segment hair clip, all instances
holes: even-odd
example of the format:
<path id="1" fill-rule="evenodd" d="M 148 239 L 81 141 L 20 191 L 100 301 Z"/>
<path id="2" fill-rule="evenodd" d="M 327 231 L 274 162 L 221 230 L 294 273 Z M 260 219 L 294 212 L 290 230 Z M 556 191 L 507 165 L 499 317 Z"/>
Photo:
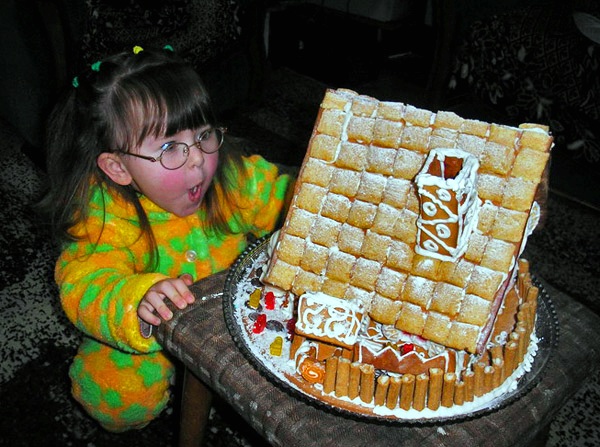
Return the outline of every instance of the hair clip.
<path id="1" fill-rule="evenodd" d="M 101 71 L 100 70 L 100 66 L 102 62 L 101 61 L 97 61 L 91 65 L 91 70 L 97 72 Z"/>
<path id="2" fill-rule="evenodd" d="M 163 49 L 171 52 L 174 52 L 174 50 L 172 46 L 167 44 L 167 45 L 164 46 Z"/>
<path id="3" fill-rule="evenodd" d="M 143 51 L 143 48 L 140 46 L 134 46 L 133 49 L 133 53 L 136 54 L 137 54 Z"/>
<path id="4" fill-rule="evenodd" d="M 77 76 L 76 76 L 72 79 L 72 83 L 73 87 L 77 88 L 79 85 L 79 81 Z"/>

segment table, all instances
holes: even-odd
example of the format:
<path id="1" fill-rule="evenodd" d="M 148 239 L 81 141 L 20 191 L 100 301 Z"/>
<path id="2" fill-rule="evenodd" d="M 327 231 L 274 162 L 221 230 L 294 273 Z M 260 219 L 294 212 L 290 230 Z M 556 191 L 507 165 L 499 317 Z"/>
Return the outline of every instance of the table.
<path id="1" fill-rule="evenodd" d="M 224 319 L 220 294 L 227 274 L 225 271 L 194 284 L 191 289 L 197 298 L 195 303 L 183 310 L 172 308 L 175 318 L 161 324 L 156 331 L 158 341 L 186 366 L 186 375 L 183 399 L 180 445 L 198 445 L 210 405 L 211 392 L 217 394 L 226 401 L 272 446 L 338 445 L 347 447 L 358 446 L 376 447 L 393 445 L 412 446 L 440 446 L 485 445 L 504 446 L 545 445 L 548 428 L 554 416 L 562 406 L 598 368 L 600 361 L 600 350 L 595 341 L 600 338 L 600 317 L 568 296 L 540 280 L 551 298 L 557 312 L 560 330 L 558 345 L 538 385 L 517 402 L 488 415 L 474 419 L 440 425 L 384 424 L 348 418 L 322 410 L 290 395 L 261 375 L 249 362 L 235 344 L 229 333 Z"/>

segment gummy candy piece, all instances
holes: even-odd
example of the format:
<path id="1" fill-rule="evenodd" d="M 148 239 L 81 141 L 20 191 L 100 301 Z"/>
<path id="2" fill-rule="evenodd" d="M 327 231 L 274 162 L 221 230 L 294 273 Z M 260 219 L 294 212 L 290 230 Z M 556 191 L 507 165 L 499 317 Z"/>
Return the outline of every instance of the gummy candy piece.
<path id="1" fill-rule="evenodd" d="M 270 346 L 270 354 L 274 356 L 281 356 L 282 353 L 283 339 L 280 335 L 274 339 Z"/>
<path id="2" fill-rule="evenodd" d="M 260 289 L 255 289 L 251 294 L 249 300 L 249 306 L 252 308 L 257 309 L 260 303 L 261 292 Z"/>
<path id="3" fill-rule="evenodd" d="M 262 333 L 265 329 L 266 327 L 267 319 L 265 314 L 260 314 L 255 321 L 253 327 L 253 333 L 258 334 Z"/>
<path id="4" fill-rule="evenodd" d="M 268 292 L 266 293 L 265 298 L 265 306 L 267 310 L 273 310 L 275 307 L 275 297 L 273 293 L 274 292 Z"/>
<path id="5" fill-rule="evenodd" d="M 407 344 L 402 345 L 401 350 L 402 355 L 404 355 L 414 351 L 414 345 L 410 343 L 405 343 Z"/>

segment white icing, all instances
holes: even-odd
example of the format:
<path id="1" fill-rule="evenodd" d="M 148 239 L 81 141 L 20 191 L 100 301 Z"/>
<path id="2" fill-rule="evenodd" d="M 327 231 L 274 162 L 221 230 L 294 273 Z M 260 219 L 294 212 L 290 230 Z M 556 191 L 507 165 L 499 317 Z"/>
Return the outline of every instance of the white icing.
<path id="1" fill-rule="evenodd" d="M 352 345 L 356 342 L 359 330 L 362 323 L 362 316 L 365 312 L 365 308 L 361 301 L 355 300 L 342 300 L 332 297 L 320 292 L 316 293 L 307 293 L 299 297 L 298 310 L 298 319 L 296 323 L 297 329 L 303 333 L 313 335 L 316 337 L 327 337 L 338 340 L 342 343 L 348 345 Z"/>
<path id="2" fill-rule="evenodd" d="M 460 149 L 452 148 L 440 148 L 431 150 L 422 169 L 415 179 L 419 194 L 422 198 L 422 211 L 417 220 L 417 239 L 419 243 L 415 247 L 415 251 L 420 254 L 442 260 L 455 260 L 466 252 L 469 238 L 472 231 L 477 228 L 479 209 L 481 202 L 477 195 L 476 181 L 479 163 L 476 157 L 469 153 Z M 444 161 L 446 157 L 459 158 L 463 160 L 462 168 L 454 178 L 445 178 L 445 168 Z M 449 225 L 458 225 L 458 238 L 456 246 L 450 246 L 446 241 L 451 233 Z M 439 162 L 442 175 L 437 176 L 427 173 L 433 162 Z M 455 211 L 446 204 L 453 198 L 449 190 L 455 192 L 459 210 Z M 439 209 L 448 217 L 437 219 L 430 219 L 437 214 Z M 435 195 L 426 190 L 425 186 L 436 187 Z M 430 238 L 421 243 L 423 233 Z M 444 252 L 440 252 L 440 247 L 444 248 Z"/>

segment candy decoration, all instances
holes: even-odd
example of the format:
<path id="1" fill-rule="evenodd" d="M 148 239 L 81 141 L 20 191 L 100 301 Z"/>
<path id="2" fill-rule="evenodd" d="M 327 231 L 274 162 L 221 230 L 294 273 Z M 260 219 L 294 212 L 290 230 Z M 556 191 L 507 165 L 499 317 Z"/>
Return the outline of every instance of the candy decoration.
<path id="1" fill-rule="evenodd" d="M 270 347 L 270 354 L 274 356 L 281 356 L 282 353 L 283 339 L 281 336 L 277 336 L 271 344 Z"/>
<path id="2" fill-rule="evenodd" d="M 257 309 L 260 303 L 261 292 L 260 289 L 255 289 L 251 294 L 249 300 L 249 306 L 254 309 Z"/>
<path id="3" fill-rule="evenodd" d="M 405 355 L 413 351 L 414 351 L 414 345 L 410 343 L 408 343 L 401 346 L 401 351 L 402 355 Z"/>
<path id="4" fill-rule="evenodd" d="M 273 310 L 275 307 L 275 297 L 273 293 L 274 292 L 268 292 L 266 293 L 265 298 L 265 306 L 267 310 Z"/>
<path id="5" fill-rule="evenodd" d="M 253 333 L 258 334 L 262 333 L 265 329 L 266 327 L 267 319 L 265 314 L 260 314 L 254 323 L 253 328 Z"/>

